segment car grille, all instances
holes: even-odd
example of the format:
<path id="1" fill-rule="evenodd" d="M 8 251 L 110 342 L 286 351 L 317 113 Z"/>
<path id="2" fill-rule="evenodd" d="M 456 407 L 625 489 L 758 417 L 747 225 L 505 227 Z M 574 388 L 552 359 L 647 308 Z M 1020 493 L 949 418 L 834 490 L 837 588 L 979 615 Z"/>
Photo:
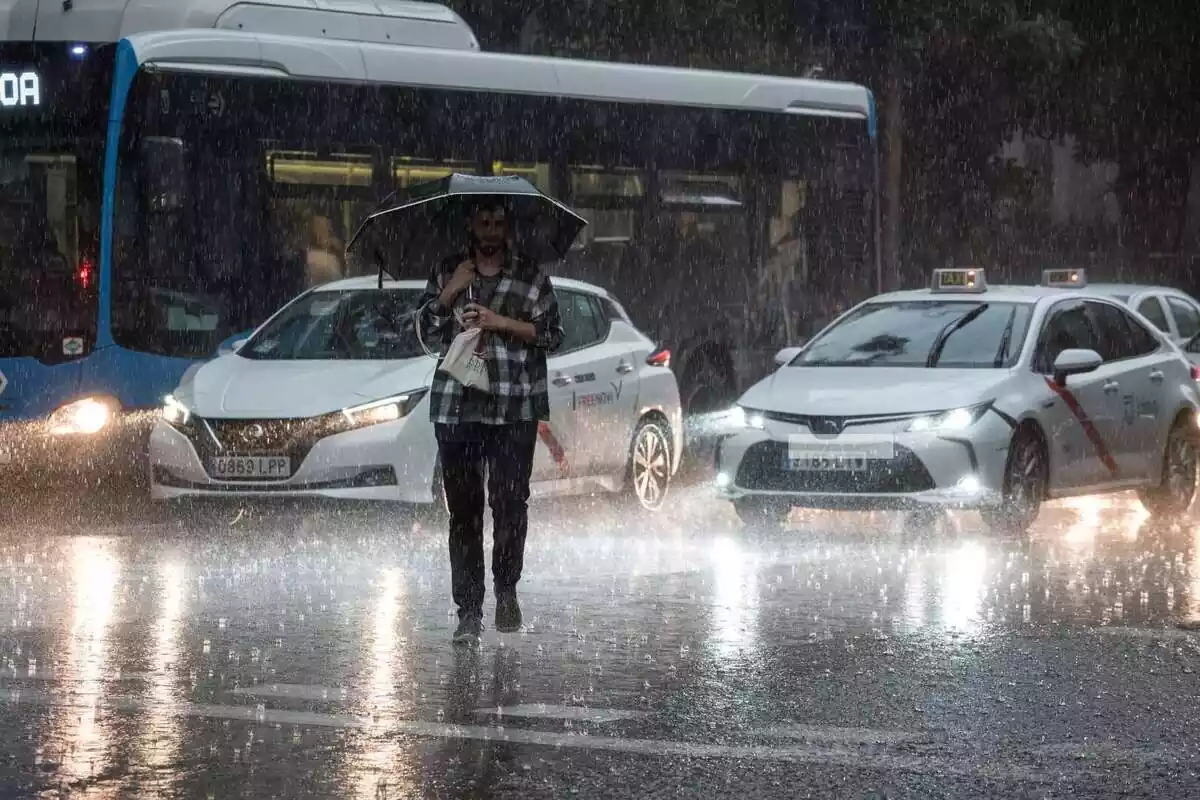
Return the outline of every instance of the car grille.
<path id="1" fill-rule="evenodd" d="M 892 460 L 868 460 L 866 469 L 861 471 L 794 471 L 785 468 L 784 463 L 788 453 L 788 446 L 785 442 L 767 441 L 750 446 L 744 455 L 738 470 L 736 483 L 739 487 L 752 491 L 804 492 L 858 494 L 896 494 L 928 491 L 935 488 L 935 483 L 924 465 L 910 449 L 897 445 Z"/>
<path id="2" fill-rule="evenodd" d="M 270 419 L 248 420 L 210 419 L 194 417 L 182 431 L 191 441 L 204 468 L 211 475 L 213 459 L 219 456 L 289 456 L 293 475 L 323 434 L 315 419 Z M 225 477 L 227 481 L 260 480 L 253 478 L 239 478 Z"/>
<path id="3" fill-rule="evenodd" d="M 308 420 L 205 420 L 226 453 L 230 454 L 247 455 L 278 455 L 284 453 L 307 425 Z"/>
<path id="4" fill-rule="evenodd" d="M 881 415 L 839 417 L 815 415 L 797 414 L 771 411 L 762 413 L 766 419 L 807 427 L 814 436 L 836 436 L 847 428 L 857 426 L 893 423 L 911 419 L 922 415 L 913 413 Z"/>

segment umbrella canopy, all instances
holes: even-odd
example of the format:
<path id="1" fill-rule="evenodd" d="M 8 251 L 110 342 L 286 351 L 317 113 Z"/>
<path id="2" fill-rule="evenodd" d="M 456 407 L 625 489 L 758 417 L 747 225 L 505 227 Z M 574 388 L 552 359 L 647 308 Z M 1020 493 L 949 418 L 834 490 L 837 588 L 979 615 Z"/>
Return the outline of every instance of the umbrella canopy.
<path id="1" fill-rule="evenodd" d="M 518 251 L 542 263 L 563 258 L 587 222 L 568 207 L 541 192 L 527 180 L 514 176 L 479 176 L 454 173 L 440 180 L 419 184 L 393 193 L 363 221 L 347 246 L 347 252 L 365 260 L 365 265 L 386 272 L 394 278 L 425 277 L 431 266 L 447 256 L 466 250 L 468 243 L 467 220 L 472 204 L 484 199 L 500 199 L 510 221 L 509 227 Z"/>

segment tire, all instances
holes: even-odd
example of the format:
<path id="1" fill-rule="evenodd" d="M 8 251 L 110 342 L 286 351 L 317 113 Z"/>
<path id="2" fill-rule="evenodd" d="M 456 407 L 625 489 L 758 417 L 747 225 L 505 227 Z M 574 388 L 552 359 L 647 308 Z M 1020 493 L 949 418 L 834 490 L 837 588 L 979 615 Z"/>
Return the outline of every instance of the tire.
<path id="1" fill-rule="evenodd" d="M 645 511 L 656 512 L 663 506 L 669 490 L 672 475 L 671 468 L 673 455 L 671 451 L 671 437 L 664 422 L 648 418 L 640 423 L 634 433 L 631 444 L 626 485 L 631 501 Z"/>
<path id="2" fill-rule="evenodd" d="M 699 420 L 704 420 L 706 415 L 726 408 L 734 402 L 728 381 L 719 370 L 706 360 L 701 360 L 690 366 L 680 383 L 681 406 L 684 428 L 684 449 L 681 469 L 692 470 L 709 465 L 715 448 L 715 437 L 702 432 L 698 436 L 693 425 Z"/>
<path id="3" fill-rule="evenodd" d="M 980 513 L 984 523 L 995 532 L 1006 535 L 1024 535 L 1037 519 L 1047 491 L 1049 470 L 1048 455 L 1044 441 L 1034 425 L 1026 424 L 1018 428 L 1013 437 L 1006 462 L 1002 492 L 1002 507 L 983 509 Z"/>
<path id="4" fill-rule="evenodd" d="M 791 511 L 790 504 L 764 498 L 752 497 L 734 501 L 734 509 L 739 518 L 748 529 L 760 531 L 772 531 L 781 529 L 785 524 Z"/>
<path id="5" fill-rule="evenodd" d="M 1138 491 L 1139 497 L 1144 507 L 1157 521 L 1176 521 L 1186 516 L 1196 498 L 1199 469 L 1200 444 L 1191 416 L 1179 416 L 1170 430 L 1163 456 L 1162 476 L 1158 486 Z"/>

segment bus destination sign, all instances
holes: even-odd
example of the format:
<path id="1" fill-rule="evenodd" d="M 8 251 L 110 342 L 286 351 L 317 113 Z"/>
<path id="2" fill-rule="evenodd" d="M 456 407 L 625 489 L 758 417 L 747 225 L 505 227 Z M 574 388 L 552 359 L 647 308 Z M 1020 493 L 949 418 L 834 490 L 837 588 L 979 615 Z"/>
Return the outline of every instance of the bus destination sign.
<path id="1" fill-rule="evenodd" d="M 0 109 L 39 107 L 42 103 L 41 80 L 40 76 L 37 72 L 27 69 L 18 71 L 0 68 Z"/>

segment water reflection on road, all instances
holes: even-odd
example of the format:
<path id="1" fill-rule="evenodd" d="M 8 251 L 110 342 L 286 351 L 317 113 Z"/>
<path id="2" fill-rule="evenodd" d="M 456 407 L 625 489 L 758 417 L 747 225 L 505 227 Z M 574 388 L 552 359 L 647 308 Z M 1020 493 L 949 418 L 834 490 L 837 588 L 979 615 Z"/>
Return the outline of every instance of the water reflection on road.
<path id="1" fill-rule="evenodd" d="M 753 536 L 701 488 L 678 490 L 666 511 L 648 522 L 594 501 L 553 502 L 537 506 L 522 591 L 530 625 L 522 635 L 487 635 L 482 651 L 453 650 L 444 536 L 376 513 L 321 509 L 258 515 L 231 527 L 229 515 L 93 529 L 83 523 L 59 532 L 22 526 L 0 530 L 0 618 L 9 629 L 0 640 L 0 685 L 13 713 L 0 734 L 33 733 L 33 752 L 16 751 L 5 786 L 82 786 L 101 796 L 209 781 L 213 763 L 291 762 L 305 792 L 376 798 L 414 796 L 479 754 L 462 743 L 528 724 L 581 736 L 588 707 L 627 713 L 627 727 L 661 718 L 708 725 L 710 738 L 751 727 L 767 714 L 815 713 L 822 697 L 852 697 L 853 685 L 782 695 L 781 676 L 836 680 L 876 658 L 901 659 L 909 642 L 933 648 L 1033 631 L 1158 628 L 1200 621 L 1200 527 L 1156 527 L 1128 497 L 1080 499 L 1049 507 L 1028 539 L 997 539 L 967 514 L 927 535 L 906 534 L 889 516 L 796 513 L 787 532 Z M 306 760 L 320 753 L 320 775 Z"/>

